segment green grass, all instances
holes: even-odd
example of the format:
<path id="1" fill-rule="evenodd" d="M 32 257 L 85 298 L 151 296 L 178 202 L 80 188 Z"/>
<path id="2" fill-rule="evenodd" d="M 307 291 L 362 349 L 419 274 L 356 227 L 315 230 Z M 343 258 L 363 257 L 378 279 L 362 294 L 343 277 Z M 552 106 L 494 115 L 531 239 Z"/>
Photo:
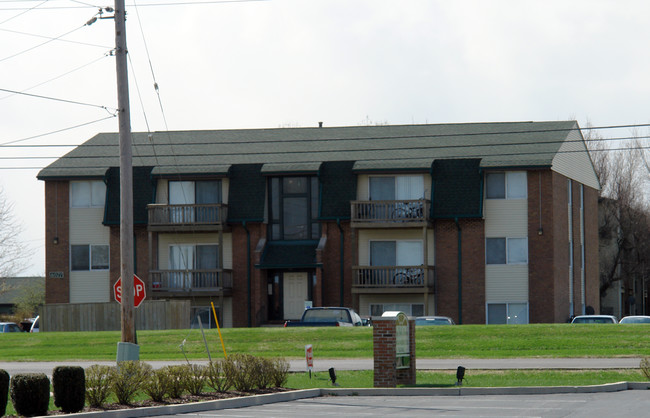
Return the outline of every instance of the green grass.
<path id="1" fill-rule="evenodd" d="M 465 374 L 464 387 L 565 386 L 585 386 L 619 382 L 624 381 L 646 381 L 645 376 L 638 370 L 590 370 L 586 371 L 530 370 L 474 370 L 468 369 Z M 416 387 L 430 387 L 434 388 L 455 387 L 456 375 L 455 371 L 417 371 L 416 376 Z M 311 379 L 308 373 L 291 373 L 287 386 L 296 389 L 323 388 L 330 388 L 334 387 L 329 381 L 329 372 L 312 373 Z M 368 369 L 363 371 L 336 371 L 337 383 L 342 388 L 373 388 L 373 371 Z"/>
<path id="2" fill-rule="evenodd" d="M 498 326 L 477 325 L 416 327 L 416 350 L 418 358 L 503 358 L 526 357 L 650 357 L 650 325 L 608 325 L 533 324 Z M 234 328 L 222 330 L 227 353 L 247 353 L 267 357 L 304 358 L 304 346 L 312 343 L 315 358 L 372 358 L 372 327 L 345 328 Z M 120 332 L 44 332 L 36 334 L 0 334 L 0 360 L 5 361 L 106 361 L 115 360 L 117 343 L 120 339 Z M 141 331 L 137 333 L 141 360 L 184 360 L 180 345 L 185 341 L 183 347 L 189 360 L 208 359 L 200 330 L 169 330 L 165 331 Z M 218 358 L 224 356 L 217 331 L 213 329 L 205 331 L 212 356 Z"/>

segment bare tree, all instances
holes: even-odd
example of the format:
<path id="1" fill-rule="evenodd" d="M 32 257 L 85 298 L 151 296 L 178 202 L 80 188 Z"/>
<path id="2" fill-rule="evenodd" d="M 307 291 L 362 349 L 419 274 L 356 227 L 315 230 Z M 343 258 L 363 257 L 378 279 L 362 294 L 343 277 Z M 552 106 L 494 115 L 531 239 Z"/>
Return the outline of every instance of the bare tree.
<path id="1" fill-rule="evenodd" d="M 585 135 L 595 169 L 601 185 L 599 215 L 600 259 L 600 285 L 602 296 L 618 281 L 626 295 L 633 301 L 636 294 L 640 300 L 643 296 L 640 288 L 634 284 L 645 279 L 646 268 L 650 268 L 650 209 L 646 192 L 650 179 L 648 167 L 648 159 L 637 141 L 631 141 L 626 144 L 617 144 L 615 149 L 608 147 L 603 138 L 592 130 Z"/>
<path id="2" fill-rule="evenodd" d="M 0 188 L 0 277 L 9 277 L 17 274 L 25 270 L 27 266 L 27 261 L 30 254 L 26 246 L 21 242 L 19 237 L 22 230 L 22 226 L 15 217 L 13 211 L 13 205 L 5 197 L 4 192 Z"/>

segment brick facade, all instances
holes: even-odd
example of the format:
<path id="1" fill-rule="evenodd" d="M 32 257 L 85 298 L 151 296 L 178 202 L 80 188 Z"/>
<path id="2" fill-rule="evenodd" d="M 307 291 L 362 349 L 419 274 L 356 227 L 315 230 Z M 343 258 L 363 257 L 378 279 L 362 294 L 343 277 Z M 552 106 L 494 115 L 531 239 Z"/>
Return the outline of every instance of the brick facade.
<path id="1" fill-rule="evenodd" d="M 434 227 L 436 278 L 437 284 L 435 297 L 437 302 L 436 314 L 450 317 L 459 324 L 466 323 L 485 323 L 485 245 L 484 222 L 480 219 L 460 219 L 457 224 L 454 220 L 437 220 Z M 461 255 L 459 260 L 458 252 L 459 238 L 461 245 Z M 459 279 L 462 297 L 459 304 Z M 461 270 L 460 279 L 458 268 L 460 262 Z"/>
<path id="2" fill-rule="evenodd" d="M 69 303 L 70 285 L 69 252 L 69 183 L 65 181 L 48 181 L 45 185 L 45 235 L 46 263 L 46 303 Z M 50 278 L 50 272 L 63 272 L 63 278 Z"/>

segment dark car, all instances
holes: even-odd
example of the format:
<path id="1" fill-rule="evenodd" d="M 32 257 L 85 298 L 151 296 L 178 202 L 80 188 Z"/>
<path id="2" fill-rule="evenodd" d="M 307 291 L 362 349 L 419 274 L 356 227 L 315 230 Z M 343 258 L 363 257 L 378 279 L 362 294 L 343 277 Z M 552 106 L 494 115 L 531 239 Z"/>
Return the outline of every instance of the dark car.
<path id="1" fill-rule="evenodd" d="M 423 316 L 419 317 L 416 317 L 415 321 L 415 325 L 455 325 L 454 321 L 450 318 L 445 316 Z"/>

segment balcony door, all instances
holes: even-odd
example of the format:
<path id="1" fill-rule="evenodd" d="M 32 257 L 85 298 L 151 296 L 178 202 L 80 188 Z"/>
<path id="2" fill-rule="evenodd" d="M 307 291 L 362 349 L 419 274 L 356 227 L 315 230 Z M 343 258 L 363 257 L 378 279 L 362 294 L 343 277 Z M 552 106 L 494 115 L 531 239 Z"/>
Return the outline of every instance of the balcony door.
<path id="1" fill-rule="evenodd" d="M 422 241 L 416 240 L 400 240 L 398 241 L 370 241 L 370 265 L 373 266 L 387 267 L 384 269 L 373 269 L 373 281 L 377 284 L 389 285 L 422 284 L 424 270 L 421 266 L 423 265 L 423 250 Z M 411 268 L 400 268 L 400 266 L 411 266 Z"/>
<path id="2" fill-rule="evenodd" d="M 424 191 L 423 176 L 417 175 L 415 176 L 371 176 L 369 179 L 369 194 L 370 200 L 415 200 L 424 198 Z"/>
<path id="3" fill-rule="evenodd" d="M 173 271 L 170 274 L 170 287 L 175 288 L 204 288 L 217 287 L 217 269 L 219 268 L 218 249 L 218 245 L 202 245 L 181 244 L 170 246 L 169 268 Z"/>
<path id="4" fill-rule="evenodd" d="M 218 180 L 204 180 L 200 181 L 169 181 L 169 205 L 183 205 L 185 206 L 173 208 L 171 212 L 171 221 L 174 223 L 219 222 L 217 204 L 221 203 L 221 182 Z M 193 206 L 195 205 L 215 205 L 211 207 Z"/>

